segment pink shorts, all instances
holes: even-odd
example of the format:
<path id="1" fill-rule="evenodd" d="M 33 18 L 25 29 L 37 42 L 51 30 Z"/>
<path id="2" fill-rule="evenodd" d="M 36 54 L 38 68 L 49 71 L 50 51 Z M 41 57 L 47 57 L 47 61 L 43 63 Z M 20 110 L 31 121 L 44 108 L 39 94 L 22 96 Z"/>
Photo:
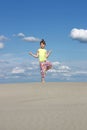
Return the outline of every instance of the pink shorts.
<path id="1" fill-rule="evenodd" d="M 43 78 L 45 78 L 46 71 L 52 68 L 52 64 L 48 61 L 44 61 L 46 62 L 40 62 L 40 66 L 41 76 Z"/>

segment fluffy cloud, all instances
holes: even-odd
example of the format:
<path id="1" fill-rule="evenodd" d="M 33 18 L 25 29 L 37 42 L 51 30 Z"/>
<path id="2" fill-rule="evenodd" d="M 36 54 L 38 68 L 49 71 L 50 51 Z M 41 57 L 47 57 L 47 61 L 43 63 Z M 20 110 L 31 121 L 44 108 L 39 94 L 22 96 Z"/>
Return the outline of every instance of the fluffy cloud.
<path id="1" fill-rule="evenodd" d="M 13 34 L 14 38 L 16 36 L 22 38 L 23 41 L 28 42 L 40 42 L 41 39 L 37 38 L 33 36 L 25 36 L 25 34 L 23 33 L 19 33 L 17 34 Z"/>
<path id="2" fill-rule="evenodd" d="M 12 74 L 20 74 L 25 72 L 25 70 L 24 69 L 19 67 L 15 67 L 14 69 L 13 67 Z"/>
<path id="3" fill-rule="evenodd" d="M 72 39 L 79 40 L 77 41 L 83 42 L 87 42 L 87 30 L 81 29 L 73 28 L 71 31 L 70 35 Z"/>
<path id="4" fill-rule="evenodd" d="M 3 35 L 0 36 L 0 41 L 5 41 L 9 39 Z"/>
<path id="5" fill-rule="evenodd" d="M 13 37 L 17 37 L 15 36 L 20 37 L 24 37 L 26 35 L 23 33 L 19 33 L 17 34 L 13 34 Z"/>
<path id="6" fill-rule="evenodd" d="M 4 43 L 3 42 L 8 40 L 8 38 L 3 35 L 0 35 L 0 49 L 4 48 Z"/>
<path id="7" fill-rule="evenodd" d="M 0 44 L 0 49 L 4 48 L 4 45 L 1 41 Z"/>
<path id="8" fill-rule="evenodd" d="M 56 61 L 57 62 L 53 62 L 52 65 L 57 66 L 61 65 L 60 64 L 60 62 Z"/>
<path id="9" fill-rule="evenodd" d="M 37 60 L 35 61 L 29 61 L 29 59 L 24 59 L 24 61 L 21 60 L 21 57 L 16 57 L 15 55 L 7 54 L 5 55 L 1 55 L 0 60 L 0 83 L 3 82 L 7 82 L 11 81 L 15 82 L 18 81 L 16 82 L 28 81 L 26 82 L 31 81 L 31 82 L 34 81 L 40 81 L 40 73 L 39 64 Z M 53 80 L 60 81 L 87 81 L 87 66 L 86 68 L 82 67 L 76 67 L 79 65 L 72 67 L 71 65 L 71 67 L 67 65 L 65 65 L 57 61 L 56 62 L 52 62 L 53 67 L 52 68 L 52 69 L 47 72 L 47 76 L 46 78 L 50 81 L 55 81 Z M 21 62 L 18 62 L 19 61 Z"/>
<path id="10" fill-rule="evenodd" d="M 22 33 L 18 33 L 17 37 L 18 36 L 19 37 L 23 37 L 26 36 Z"/>
<path id="11" fill-rule="evenodd" d="M 27 42 L 39 42 L 41 40 L 38 38 L 36 38 L 32 36 L 33 37 L 24 37 L 23 40 Z"/>
<path id="12" fill-rule="evenodd" d="M 53 62 L 52 64 L 53 66 L 51 70 L 49 70 L 50 74 L 51 72 L 53 76 L 55 72 L 55 75 L 58 75 L 56 74 L 60 75 L 60 73 L 63 77 L 64 76 L 66 72 L 67 75 L 68 77 L 71 70 L 72 69 L 68 66 L 60 64 L 62 63 L 57 62 Z"/>

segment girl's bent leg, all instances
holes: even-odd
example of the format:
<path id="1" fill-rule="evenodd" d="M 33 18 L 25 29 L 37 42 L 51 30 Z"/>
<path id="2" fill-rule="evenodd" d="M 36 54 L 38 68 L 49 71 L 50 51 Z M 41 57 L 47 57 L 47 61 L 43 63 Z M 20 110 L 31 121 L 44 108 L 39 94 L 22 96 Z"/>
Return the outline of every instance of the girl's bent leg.
<path id="1" fill-rule="evenodd" d="M 51 63 L 47 61 L 46 64 L 46 71 L 52 68 L 52 64 Z"/>

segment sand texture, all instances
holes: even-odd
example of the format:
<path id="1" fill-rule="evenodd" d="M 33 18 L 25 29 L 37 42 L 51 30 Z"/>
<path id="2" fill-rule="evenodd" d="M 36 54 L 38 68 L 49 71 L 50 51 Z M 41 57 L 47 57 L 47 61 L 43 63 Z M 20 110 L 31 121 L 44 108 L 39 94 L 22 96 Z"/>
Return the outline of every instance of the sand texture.
<path id="1" fill-rule="evenodd" d="M 87 130 L 87 84 L 86 82 L 80 83 L 72 83 L 66 82 L 68 83 L 62 82 L 64 83 L 58 82 L 60 83 L 54 82 L 44 83 L 46 84 L 38 83 L 28 83 L 8 84 L 0 84 L 0 130 Z"/>

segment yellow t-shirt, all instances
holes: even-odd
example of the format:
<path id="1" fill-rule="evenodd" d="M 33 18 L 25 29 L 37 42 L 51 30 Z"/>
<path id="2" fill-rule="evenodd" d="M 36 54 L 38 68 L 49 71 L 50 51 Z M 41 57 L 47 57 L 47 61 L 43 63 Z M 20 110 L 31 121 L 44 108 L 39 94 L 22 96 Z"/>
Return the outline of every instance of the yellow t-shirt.
<path id="1" fill-rule="evenodd" d="M 43 62 L 47 60 L 46 55 L 47 52 L 46 49 L 44 49 L 40 48 L 39 50 L 38 48 L 39 60 L 41 62 Z"/>

